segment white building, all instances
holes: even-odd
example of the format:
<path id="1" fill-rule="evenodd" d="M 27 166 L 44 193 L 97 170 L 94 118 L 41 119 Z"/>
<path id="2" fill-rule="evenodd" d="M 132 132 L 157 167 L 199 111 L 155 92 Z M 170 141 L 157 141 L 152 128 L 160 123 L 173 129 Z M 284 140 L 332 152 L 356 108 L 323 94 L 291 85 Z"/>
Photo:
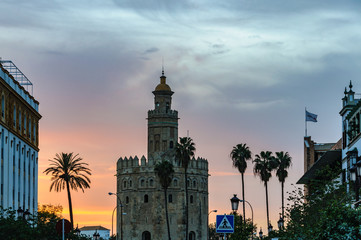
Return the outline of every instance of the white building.
<path id="1" fill-rule="evenodd" d="M 38 136 L 39 130 L 39 121 L 41 117 L 38 111 L 39 102 L 32 96 L 28 89 L 32 92 L 32 84 L 20 70 L 10 61 L 0 60 L 0 135 L 1 157 L 0 180 L 1 189 L 0 196 L 0 206 L 3 208 L 11 208 L 15 210 L 21 208 L 28 211 L 32 214 L 37 213 L 38 197 L 38 162 L 39 140 Z"/>
<path id="2" fill-rule="evenodd" d="M 83 234 L 87 236 L 93 238 L 91 239 L 96 239 L 93 237 L 95 233 L 98 233 L 100 238 L 98 239 L 102 239 L 107 240 L 110 238 L 110 230 L 101 226 L 85 226 L 79 229 L 82 236 Z"/>
<path id="3" fill-rule="evenodd" d="M 343 181 L 349 182 L 350 178 L 350 170 L 355 166 L 357 162 L 361 163 L 360 153 L 361 147 L 361 129 L 360 125 L 361 113 L 361 103 L 360 98 L 355 98 L 355 93 L 352 89 L 352 84 L 350 80 L 349 91 L 345 88 L 343 102 L 343 106 L 340 112 L 342 119 L 342 137 L 343 141 L 342 148 L 342 159 Z M 349 190 L 353 191 L 352 189 Z"/>

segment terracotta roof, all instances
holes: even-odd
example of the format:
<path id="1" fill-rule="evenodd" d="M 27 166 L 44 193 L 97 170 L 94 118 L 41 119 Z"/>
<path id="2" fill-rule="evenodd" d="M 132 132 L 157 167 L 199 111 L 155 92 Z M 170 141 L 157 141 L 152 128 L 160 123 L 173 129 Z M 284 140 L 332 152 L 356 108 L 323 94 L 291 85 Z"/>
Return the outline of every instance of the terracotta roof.
<path id="1" fill-rule="evenodd" d="M 85 226 L 81 228 L 79 228 L 80 231 L 95 230 L 93 231 L 98 230 L 107 230 L 111 231 L 110 230 L 101 226 Z"/>

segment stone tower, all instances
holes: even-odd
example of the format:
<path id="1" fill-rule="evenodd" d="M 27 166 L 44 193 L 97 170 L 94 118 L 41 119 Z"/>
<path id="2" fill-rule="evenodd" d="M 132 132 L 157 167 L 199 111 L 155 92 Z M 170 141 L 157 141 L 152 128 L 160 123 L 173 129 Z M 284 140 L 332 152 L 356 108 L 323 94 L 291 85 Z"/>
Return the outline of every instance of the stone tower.
<path id="1" fill-rule="evenodd" d="M 117 162 L 117 194 L 123 207 L 117 209 L 117 231 L 119 238 L 123 235 L 124 240 L 136 239 L 143 240 L 168 240 L 164 204 L 164 193 L 154 169 L 155 164 L 164 159 L 173 163 L 175 172 L 167 195 L 171 240 L 185 240 L 185 193 L 184 170 L 175 158 L 175 149 L 178 136 L 178 112 L 171 109 L 172 97 L 173 93 L 166 81 L 163 70 L 160 82 L 153 91 L 154 97 L 154 109 L 148 112 L 148 157 L 141 156 L 140 160 L 137 156 L 126 158 L 119 158 Z M 208 219 L 208 163 L 206 159 L 200 158 L 193 158 L 189 164 L 188 173 L 188 179 L 189 227 L 188 240 L 207 239 Z"/>
<path id="2" fill-rule="evenodd" d="M 174 151 L 175 143 L 178 138 L 178 112 L 175 110 L 171 110 L 172 96 L 174 92 L 172 92 L 170 87 L 166 83 L 166 76 L 164 76 L 164 71 L 162 71 L 162 75 L 160 78 L 160 83 L 158 84 L 153 92 L 154 96 L 154 110 L 148 110 L 148 158 L 162 157 L 162 155 L 174 156 Z"/>

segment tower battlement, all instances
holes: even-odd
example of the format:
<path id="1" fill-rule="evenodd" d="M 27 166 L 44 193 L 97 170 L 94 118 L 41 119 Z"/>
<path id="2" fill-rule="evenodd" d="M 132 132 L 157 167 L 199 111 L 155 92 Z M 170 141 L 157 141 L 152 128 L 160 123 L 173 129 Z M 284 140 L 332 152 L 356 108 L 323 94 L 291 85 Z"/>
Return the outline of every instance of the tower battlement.
<path id="1" fill-rule="evenodd" d="M 178 118 L 178 111 L 176 110 L 169 110 L 166 112 L 165 112 L 161 109 L 158 109 L 154 110 L 149 110 L 148 112 L 148 116 L 153 115 L 160 116 L 158 115 L 163 115 L 163 114 L 167 116 L 168 117 Z"/>
<path id="2" fill-rule="evenodd" d="M 153 170 L 156 163 L 160 161 L 161 160 L 155 160 L 152 158 L 147 159 L 144 155 L 139 159 L 138 156 L 123 157 L 125 158 L 120 157 L 117 162 L 117 170 L 121 172 L 125 171 L 132 172 L 137 168 L 141 167 L 145 168 L 149 168 L 149 170 Z M 190 162 L 188 167 L 188 171 L 196 170 L 198 171 L 203 170 L 208 172 L 208 163 L 207 159 L 199 157 L 195 158 L 196 157 L 193 157 Z M 181 167 L 181 163 L 174 158 L 170 160 L 175 167 Z"/>

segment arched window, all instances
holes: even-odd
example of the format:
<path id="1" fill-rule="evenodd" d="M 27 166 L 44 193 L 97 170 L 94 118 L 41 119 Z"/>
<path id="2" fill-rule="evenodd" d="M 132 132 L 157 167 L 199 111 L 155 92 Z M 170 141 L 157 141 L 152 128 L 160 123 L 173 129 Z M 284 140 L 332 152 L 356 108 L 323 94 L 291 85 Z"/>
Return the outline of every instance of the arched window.
<path id="1" fill-rule="evenodd" d="M 26 136 L 27 121 L 26 120 L 27 118 L 25 114 L 24 117 L 24 126 L 23 124 L 24 128 L 24 132 Z"/>
<path id="2" fill-rule="evenodd" d="M 171 203 L 172 203 L 172 194 L 169 194 L 168 197 L 168 202 Z"/>
<path id="3" fill-rule="evenodd" d="M 193 204 L 193 195 L 191 195 L 190 198 L 190 203 Z"/>
<path id="4" fill-rule="evenodd" d="M 145 181 L 146 180 L 142 179 L 140 181 L 140 186 L 143 187 L 145 186 Z"/>
<path id="5" fill-rule="evenodd" d="M 152 187 L 154 186 L 154 181 L 155 180 L 151 179 L 149 181 L 149 186 Z"/>
<path id="6" fill-rule="evenodd" d="M 166 104 L 166 110 L 167 114 L 170 108 L 170 105 L 168 101 Z"/>
<path id="7" fill-rule="evenodd" d="M 123 189 L 126 189 L 127 185 L 127 183 L 125 179 L 123 182 Z"/>
<path id="8" fill-rule="evenodd" d="M 31 119 L 29 116 L 28 130 L 28 136 L 30 139 L 31 135 Z"/>
<path id="9" fill-rule="evenodd" d="M 142 240 L 151 240 L 151 236 L 150 232 L 146 231 L 145 230 L 142 234 Z"/>
<path id="10" fill-rule="evenodd" d="M 173 179 L 173 186 L 176 187 L 178 186 L 178 179 Z"/>
<path id="11" fill-rule="evenodd" d="M 171 148 L 169 149 L 173 149 L 174 145 L 173 141 L 170 141 L 169 147 Z"/>
<path id="12" fill-rule="evenodd" d="M 2 117 L 5 117 L 5 99 L 3 94 L 1 99 L 2 113 Z"/>
<path id="13" fill-rule="evenodd" d="M 193 180 L 193 188 L 197 188 L 197 184 L 196 180 Z"/>
<path id="14" fill-rule="evenodd" d="M 132 185 L 132 180 L 129 180 L 129 186 L 131 189 Z"/>
<path id="15" fill-rule="evenodd" d="M 19 117 L 19 121 L 18 126 L 19 131 L 21 131 L 22 119 L 21 109 L 19 109 L 19 115 L 18 113 Z"/>
<path id="16" fill-rule="evenodd" d="M 195 232 L 191 231 L 189 234 L 189 240 L 195 240 L 196 239 L 195 236 Z"/>
<path id="17" fill-rule="evenodd" d="M 16 107 L 14 104 L 13 115 L 13 122 L 15 129 L 16 127 Z"/>
<path id="18" fill-rule="evenodd" d="M 144 203 L 148 203 L 148 195 L 146 193 L 144 196 Z"/>
<path id="19" fill-rule="evenodd" d="M 126 196 L 126 204 L 129 204 L 129 198 L 130 197 Z"/>
<path id="20" fill-rule="evenodd" d="M 190 180 L 188 178 L 187 183 L 187 187 L 190 187 Z"/>

